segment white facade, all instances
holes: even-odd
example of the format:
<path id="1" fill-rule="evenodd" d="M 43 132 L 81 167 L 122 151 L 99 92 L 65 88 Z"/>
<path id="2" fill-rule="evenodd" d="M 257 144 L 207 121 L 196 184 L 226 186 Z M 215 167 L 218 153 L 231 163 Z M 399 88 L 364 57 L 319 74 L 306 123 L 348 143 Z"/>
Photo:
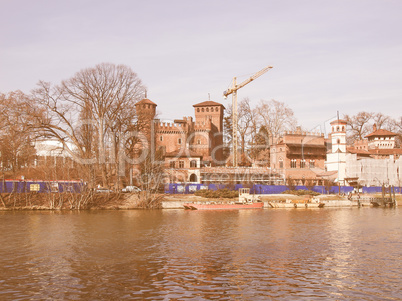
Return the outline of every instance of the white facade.
<path id="1" fill-rule="evenodd" d="M 395 148 L 395 137 L 393 136 L 385 136 L 381 137 L 376 137 L 369 139 L 368 144 L 368 148 L 371 149 L 391 149 Z"/>
<path id="2" fill-rule="evenodd" d="M 357 177 L 360 185 L 365 186 L 380 186 L 384 184 L 396 186 L 401 186 L 402 158 L 401 156 L 398 160 L 394 160 L 394 156 L 384 159 L 364 158 L 358 159 L 356 154 L 347 154 L 346 159 L 346 177 L 350 178 Z"/>
<path id="3" fill-rule="evenodd" d="M 40 140 L 35 142 L 34 147 L 36 151 L 36 155 L 38 156 L 47 157 L 72 157 L 70 153 L 64 148 L 62 143 L 56 140 L 52 140 L 48 139 L 50 140 Z M 67 143 L 70 148 L 70 149 L 74 149 L 74 147 L 71 143 Z"/>
<path id="4" fill-rule="evenodd" d="M 340 120 L 339 119 L 331 122 L 332 129 L 331 127 L 331 141 L 332 145 L 331 152 L 327 153 L 325 165 L 327 171 L 338 171 L 338 176 L 336 181 L 343 183 L 346 176 L 346 121 Z"/>

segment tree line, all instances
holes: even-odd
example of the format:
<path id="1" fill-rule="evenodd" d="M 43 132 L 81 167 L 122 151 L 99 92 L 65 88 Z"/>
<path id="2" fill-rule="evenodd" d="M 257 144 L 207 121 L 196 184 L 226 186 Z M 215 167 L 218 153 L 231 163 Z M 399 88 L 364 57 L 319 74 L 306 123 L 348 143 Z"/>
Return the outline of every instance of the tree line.
<path id="1" fill-rule="evenodd" d="M 263 161 L 267 162 L 269 159 L 269 149 L 271 145 L 275 143 L 275 138 L 281 136 L 286 131 L 294 131 L 298 127 L 297 120 L 292 109 L 284 103 L 274 100 L 261 100 L 257 105 L 253 106 L 248 98 L 245 98 L 238 103 L 238 128 L 239 150 L 241 157 L 240 165 L 248 166 L 254 161 Z M 370 112 L 362 111 L 354 115 L 345 114 L 341 117 L 347 122 L 347 142 L 351 145 L 356 141 L 365 139 L 365 136 L 371 133 L 375 124 L 377 129 L 385 129 L 396 134 L 396 143 L 397 147 L 401 147 L 402 137 L 402 116 L 395 119 L 380 112 Z M 232 148 L 232 133 L 233 129 L 232 120 L 232 112 L 231 103 L 226 106 L 226 114 L 224 118 L 225 132 L 225 136 L 228 149 Z"/>
<path id="2" fill-rule="evenodd" d="M 135 72 L 126 66 L 105 63 L 79 71 L 74 76 L 56 85 L 41 80 L 30 94 L 25 94 L 20 91 L 11 92 L 6 94 L 0 94 L 0 122 L 1 166 L 4 177 L 22 175 L 33 178 L 50 179 L 65 178 L 69 174 L 71 178 L 82 179 L 93 186 L 99 183 L 108 188 L 112 183 L 119 187 L 121 179 L 126 177 L 132 164 L 126 164 L 132 156 L 133 145 L 139 139 L 137 134 L 141 131 L 134 104 L 144 96 L 145 87 Z M 51 170 L 47 165 L 32 169 L 32 163 L 35 157 L 34 143 L 42 140 L 54 141 L 68 154 L 71 162 L 61 162 L 58 167 L 54 161 Z"/>
<path id="3" fill-rule="evenodd" d="M 3 178 L 14 178 L 23 175 L 28 178 L 45 180 L 70 179 L 82 179 L 93 187 L 98 184 L 107 187 L 118 187 L 129 182 L 130 170 L 135 162 L 134 157 L 134 145 L 140 141 L 144 125 L 139 122 L 135 104 L 144 97 L 145 86 L 135 72 L 128 66 L 103 63 L 91 68 L 83 69 L 70 78 L 56 85 L 45 81 L 39 81 L 36 88 L 28 94 L 17 91 L 6 93 L 0 93 L 0 161 Z M 238 103 L 238 134 L 242 163 L 254 160 L 264 160 L 269 158 L 269 146 L 286 130 L 296 130 L 297 121 L 291 108 L 282 102 L 274 100 L 262 100 L 254 107 L 249 99 L 245 98 Z M 378 129 L 384 128 L 398 134 L 399 146 L 402 135 L 402 117 L 394 119 L 381 113 L 360 112 L 355 115 L 343 115 L 348 124 L 348 141 L 352 143 L 370 133 L 374 122 Z M 38 141 L 56 141 L 64 152 L 70 155 L 66 158 L 58 158 L 38 163 L 35 148 Z M 232 114 L 231 104 L 227 104 L 224 119 L 225 142 L 230 150 L 232 135 Z M 149 173 L 160 173 L 161 167 L 155 165 L 148 155 L 143 162 L 139 162 L 149 184 Z"/>

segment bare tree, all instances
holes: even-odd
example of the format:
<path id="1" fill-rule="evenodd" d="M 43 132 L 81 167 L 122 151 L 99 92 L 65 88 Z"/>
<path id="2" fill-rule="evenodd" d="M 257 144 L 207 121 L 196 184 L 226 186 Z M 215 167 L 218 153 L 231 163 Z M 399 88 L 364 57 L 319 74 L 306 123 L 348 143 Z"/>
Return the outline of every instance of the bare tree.
<path id="1" fill-rule="evenodd" d="M 123 157 L 118 153 L 120 149 L 116 144 L 121 144 L 125 137 L 122 132 L 128 130 L 128 126 L 135 118 L 135 112 L 132 105 L 142 97 L 144 86 L 136 74 L 128 66 L 104 63 L 91 68 L 82 70 L 69 79 L 57 86 L 41 81 L 38 88 L 33 92 L 34 98 L 40 107 L 47 112 L 46 118 L 37 117 L 36 128 L 40 130 L 42 135 L 53 138 L 62 143 L 65 149 L 80 163 L 90 165 L 96 165 L 100 173 L 103 186 L 108 187 L 111 180 L 112 170 L 111 166 L 114 165 L 114 174 L 119 163 L 118 160 Z M 96 142 L 92 138 L 96 136 Z"/>
<path id="2" fill-rule="evenodd" d="M 397 147 L 401 147 L 402 143 L 402 117 L 400 117 L 396 119 L 395 120 L 391 119 L 390 126 L 390 130 L 396 133 L 397 134 L 396 139 L 396 143 Z"/>
<path id="3" fill-rule="evenodd" d="M 2 169 L 12 171 L 13 175 L 21 169 L 29 166 L 33 161 L 35 152 L 33 145 L 32 133 L 29 131 L 32 120 L 31 116 L 23 113 L 26 111 L 31 111 L 30 98 L 20 91 L 15 91 L 7 94 L 0 94 L 0 141 L 1 161 Z"/>
<path id="4" fill-rule="evenodd" d="M 348 127 L 349 125 L 350 130 L 348 134 L 348 143 L 352 143 L 357 140 L 363 140 L 363 139 L 366 135 L 370 133 L 371 129 L 371 123 L 374 113 L 364 112 L 360 112 L 356 115 L 352 116 L 348 115 L 344 115 L 344 117 L 343 117 L 347 123 Z"/>
<path id="5" fill-rule="evenodd" d="M 291 130 L 295 128 L 297 123 L 293 110 L 291 109 L 285 104 L 281 102 L 274 100 L 269 101 L 261 100 L 261 101 L 257 108 L 260 117 L 262 121 L 262 124 L 271 136 L 276 137 L 280 136 L 281 133 L 286 130 Z"/>
<path id="6" fill-rule="evenodd" d="M 380 112 L 379 112 L 372 115 L 372 119 L 378 130 L 379 129 L 386 128 L 390 128 L 392 121 L 392 119 L 388 116 Z"/>

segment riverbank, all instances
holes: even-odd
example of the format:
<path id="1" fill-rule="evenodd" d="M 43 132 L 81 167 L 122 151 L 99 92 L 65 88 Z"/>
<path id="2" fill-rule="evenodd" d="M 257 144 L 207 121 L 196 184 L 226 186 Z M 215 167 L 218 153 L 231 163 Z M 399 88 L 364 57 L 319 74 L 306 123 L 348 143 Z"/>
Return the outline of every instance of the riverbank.
<path id="1" fill-rule="evenodd" d="M 86 210 L 96 209 L 105 210 L 109 210 L 140 209 L 161 208 L 161 202 L 163 195 L 153 195 L 151 200 L 145 193 L 100 193 L 88 192 L 79 194 L 71 193 L 4 193 L 0 194 L 0 210 Z"/>
<path id="2" fill-rule="evenodd" d="M 161 194 L 153 195 L 151 200 L 146 198 L 145 193 L 89 193 L 83 194 L 61 193 L 37 193 L 15 194 L 9 193 L 7 194 L 0 194 L 0 210 L 97 210 L 120 210 L 143 209 L 184 209 L 183 204 L 191 202 L 224 202 L 237 201 L 237 198 L 229 199 L 218 199 L 205 198 L 200 196 L 175 194 Z M 300 196 L 289 194 L 272 194 L 268 195 L 258 195 L 261 201 L 264 202 L 264 208 L 276 208 L 293 207 L 284 204 L 290 204 L 297 208 L 304 208 L 311 204 L 323 203 L 325 207 L 350 207 L 359 206 L 358 202 L 349 200 L 345 197 L 337 195 Z M 397 206 L 402 206 L 402 195 L 396 195 Z M 362 199 L 370 197 L 381 197 L 381 195 L 361 195 Z M 366 206 L 370 206 L 370 201 L 360 202 L 360 205 Z"/>
<path id="3" fill-rule="evenodd" d="M 309 208 L 308 204 L 313 204 L 322 203 L 324 208 L 327 207 L 350 207 L 367 206 L 371 206 L 369 199 L 371 197 L 381 197 L 381 195 L 361 195 L 362 200 L 367 198 L 367 201 L 361 201 L 360 204 L 356 201 L 350 200 L 345 196 L 340 196 L 336 194 L 332 195 L 320 195 L 315 197 L 303 195 L 304 196 L 299 196 L 291 194 L 272 194 L 268 195 L 256 195 L 264 204 L 264 208 L 287 208 L 285 207 L 294 208 Z M 199 202 L 225 202 L 236 201 L 238 198 L 228 199 L 216 199 L 212 198 L 210 199 L 192 195 L 166 195 L 161 203 L 163 209 L 182 209 L 184 203 Z M 397 206 L 402 206 L 402 195 L 396 195 Z M 289 204 L 291 205 L 284 205 Z"/>

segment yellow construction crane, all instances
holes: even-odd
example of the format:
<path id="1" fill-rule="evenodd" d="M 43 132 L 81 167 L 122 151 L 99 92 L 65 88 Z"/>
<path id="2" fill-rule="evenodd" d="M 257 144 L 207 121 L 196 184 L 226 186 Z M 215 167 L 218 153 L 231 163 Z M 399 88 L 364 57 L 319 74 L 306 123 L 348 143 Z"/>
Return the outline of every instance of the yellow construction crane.
<path id="1" fill-rule="evenodd" d="M 237 101 L 237 90 L 243 87 L 252 81 L 259 77 L 265 73 L 270 69 L 274 67 L 268 66 L 256 73 L 252 76 L 238 85 L 237 85 L 236 81 L 236 77 L 233 78 L 232 87 L 226 90 L 223 94 L 225 98 L 232 93 L 232 117 L 233 137 L 232 146 L 233 164 L 234 168 L 238 166 L 237 150 L 238 148 L 238 132 L 237 128 L 238 124 Z"/>

